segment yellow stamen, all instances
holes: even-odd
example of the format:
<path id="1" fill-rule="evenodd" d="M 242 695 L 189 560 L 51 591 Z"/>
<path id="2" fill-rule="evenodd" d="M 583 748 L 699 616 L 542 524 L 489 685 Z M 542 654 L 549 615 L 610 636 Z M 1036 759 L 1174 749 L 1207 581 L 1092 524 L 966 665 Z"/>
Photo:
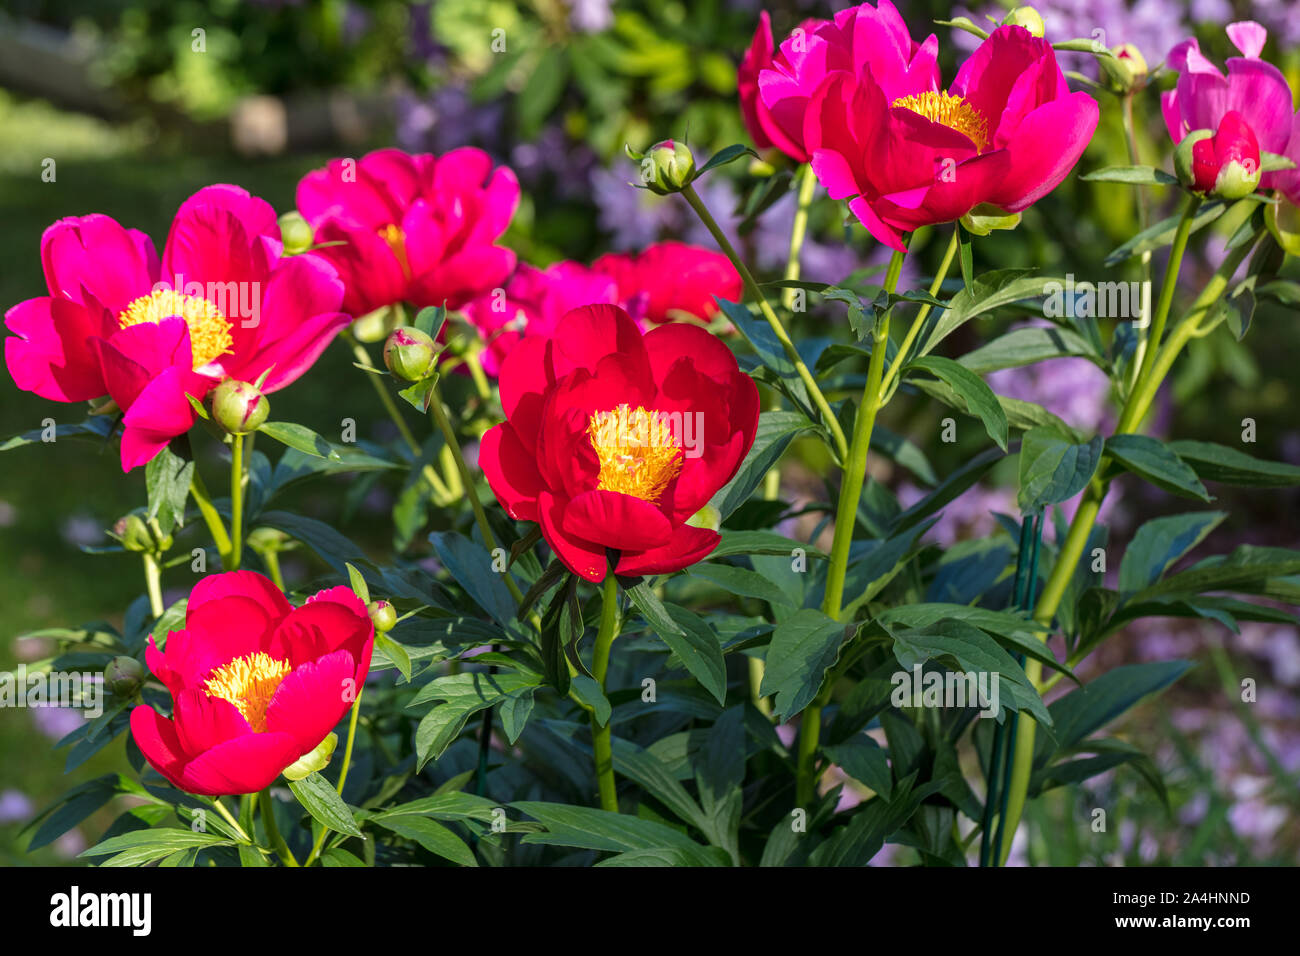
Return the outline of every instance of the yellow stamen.
<path id="1" fill-rule="evenodd" d="M 961 133 L 971 140 L 979 151 L 983 151 L 988 142 L 988 122 L 976 108 L 961 97 L 938 91 L 928 91 L 920 94 L 904 96 L 895 100 L 891 106 L 906 108 L 928 119 Z"/>
<path id="2" fill-rule="evenodd" d="M 635 410 L 625 403 L 613 410 L 594 413 L 589 420 L 588 434 L 600 464 L 597 488 L 629 495 L 651 502 L 657 501 L 671 481 L 680 473 L 683 457 L 679 442 L 674 439 L 668 418 L 664 413 L 638 406 Z"/>
<path id="3" fill-rule="evenodd" d="M 236 707 L 248 722 L 252 730 L 259 733 L 265 730 L 267 709 L 279 685 L 292 669 L 288 662 L 275 659 L 260 651 L 236 659 L 213 670 L 212 675 L 205 683 L 206 692 L 211 697 L 227 700 Z"/>
<path id="4" fill-rule="evenodd" d="M 232 352 L 231 322 L 207 299 L 170 290 L 158 290 L 133 300 L 119 316 L 119 327 L 124 329 L 144 322 L 159 323 L 168 318 L 181 317 L 189 328 L 193 367 L 198 369 L 214 361 L 220 356 Z"/>
<path id="5" fill-rule="evenodd" d="M 378 234 L 390 248 L 402 268 L 405 278 L 409 280 L 412 277 L 405 247 L 405 235 L 403 230 L 395 224 L 388 224 L 378 230 Z"/>

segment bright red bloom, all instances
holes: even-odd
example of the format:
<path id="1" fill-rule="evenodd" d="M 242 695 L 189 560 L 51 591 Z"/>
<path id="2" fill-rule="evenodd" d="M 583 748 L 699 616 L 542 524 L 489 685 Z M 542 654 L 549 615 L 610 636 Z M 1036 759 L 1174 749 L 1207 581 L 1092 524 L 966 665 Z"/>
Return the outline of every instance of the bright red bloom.
<path id="1" fill-rule="evenodd" d="M 1252 191 L 1251 183 L 1258 185 L 1260 177 L 1261 152 L 1254 131 L 1236 111 L 1228 111 L 1222 118 L 1214 135 L 1192 142 L 1192 171 L 1194 179 L 1191 188 L 1198 192 L 1213 193 L 1226 189 L 1233 193 L 1229 198 L 1239 198 L 1236 194 L 1244 190 L 1247 194 Z"/>
<path id="2" fill-rule="evenodd" d="M 344 290 L 333 267 L 313 254 L 282 258 L 277 221 L 270 205 L 236 186 L 216 185 L 201 189 L 183 203 L 173 220 L 161 262 L 149 237 L 104 215 L 65 218 L 52 225 L 42 236 L 41 255 L 49 295 L 23 301 L 6 312 L 6 326 L 16 335 L 5 342 L 6 365 L 19 387 L 52 400 L 74 402 L 110 395 L 124 412 L 121 460 L 125 471 L 150 461 L 172 438 L 190 429 L 196 416 L 186 394 L 201 399 L 225 377 L 253 382 L 270 370 L 262 390 L 270 393 L 291 383 L 310 367 L 349 317 L 339 310 Z"/>
<path id="3" fill-rule="evenodd" d="M 167 720 L 147 705 L 136 706 L 131 715 L 132 735 L 149 764 L 177 787 L 190 793 L 213 796 L 252 793 L 266 788 L 287 767 L 316 748 L 349 710 L 369 671 L 375 631 L 362 601 L 347 587 L 336 587 L 319 593 L 295 609 L 267 577 L 249 570 L 207 575 L 190 593 L 184 630 L 170 632 L 162 651 L 151 638 L 145 654 L 148 667 L 173 695 L 173 717 Z"/>
<path id="4" fill-rule="evenodd" d="M 504 166 L 493 169 L 490 157 L 479 149 L 461 147 L 436 158 L 433 154 L 412 155 L 392 148 L 373 152 L 358 160 L 338 159 L 302 178 L 297 191 L 297 207 L 314 229 L 316 244 L 337 242 L 318 251 L 338 268 L 346 286 L 345 308 L 357 317 L 380 307 L 403 302 L 419 307 L 444 305 L 458 309 L 474 297 L 503 284 L 515 266 L 515 253 L 494 243 L 506 231 L 519 201 L 520 189 L 514 173 Z"/>
<path id="5" fill-rule="evenodd" d="M 513 518 L 538 522 L 549 545 L 571 571 L 595 582 L 606 577 L 607 548 L 617 552 L 618 575 L 668 574 L 703 559 L 721 540 L 717 532 L 687 523 L 735 473 L 754 440 L 759 414 L 758 390 L 723 343 L 698 325 L 669 323 L 643 334 L 628 314 L 616 306 L 596 305 L 573 310 L 562 319 L 552 336 L 526 336 L 506 359 L 500 377 L 501 400 L 508 420 L 485 433 L 478 459 L 496 496 Z"/>
<path id="6" fill-rule="evenodd" d="M 743 295 L 742 279 L 729 259 L 721 253 L 673 241 L 666 241 L 652 245 L 639 254 L 606 254 L 592 264 L 592 270 L 613 277 L 618 287 L 618 302 L 636 319 L 660 324 L 684 318 L 706 321 L 718 312 L 715 296 L 731 301 L 740 301 Z"/>
<path id="7" fill-rule="evenodd" d="M 619 301 L 618 285 L 611 276 L 574 262 L 563 261 L 542 270 L 522 263 L 502 290 L 488 293 L 464 307 L 465 315 L 478 330 L 486 346 L 480 360 L 487 375 L 498 376 L 504 360 L 525 334 L 548 335 L 553 333 L 560 319 L 571 310 L 587 304 L 613 304 Z"/>
<path id="8" fill-rule="evenodd" d="M 773 69 L 760 71 L 760 93 L 775 122 L 803 147 L 816 175 L 834 199 L 850 199 L 850 207 L 876 239 L 901 251 L 901 233 L 960 218 L 980 204 L 990 204 L 1012 213 L 1025 209 L 1057 186 L 1078 160 L 1094 132 L 1100 110 L 1088 94 L 1070 92 L 1050 44 L 1019 26 L 997 27 L 962 66 L 947 91 L 940 90 L 935 37 L 916 45 L 894 7 L 882 0 L 877 9 L 865 4 L 838 13 L 833 23 L 818 28 L 811 37 L 787 39 Z M 801 38 L 804 52 L 796 53 L 795 40 Z"/>

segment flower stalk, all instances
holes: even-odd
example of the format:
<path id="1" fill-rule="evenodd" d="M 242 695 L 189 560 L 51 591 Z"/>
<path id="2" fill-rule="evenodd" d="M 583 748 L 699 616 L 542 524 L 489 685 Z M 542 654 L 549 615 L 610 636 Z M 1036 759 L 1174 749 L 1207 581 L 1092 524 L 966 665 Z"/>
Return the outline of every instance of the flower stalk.
<path id="1" fill-rule="evenodd" d="M 602 586 L 602 607 L 600 623 L 593 654 L 592 673 L 604 693 L 612 646 L 619 632 L 619 621 L 617 579 L 612 569 L 607 573 Z M 612 761 L 612 717 L 601 727 L 593 709 L 590 716 L 593 742 L 593 755 L 601 809 L 612 812 L 618 812 L 618 801 Z"/>

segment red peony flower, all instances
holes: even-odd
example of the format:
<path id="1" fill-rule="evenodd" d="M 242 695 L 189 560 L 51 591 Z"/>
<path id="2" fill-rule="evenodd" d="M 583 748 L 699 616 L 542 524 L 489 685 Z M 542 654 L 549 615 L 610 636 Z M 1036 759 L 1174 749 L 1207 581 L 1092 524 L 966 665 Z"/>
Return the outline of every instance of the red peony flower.
<path id="1" fill-rule="evenodd" d="M 619 303 L 636 319 L 660 324 L 683 318 L 706 321 L 719 311 L 714 296 L 738 302 L 743 298 L 743 281 L 730 260 L 721 253 L 674 241 L 666 241 L 652 245 L 639 254 L 608 254 L 597 259 L 591 268 L 595 271 L 613 277 L 617 284 Z"/>
<path id="2" fill-rule="evenodd" d="M 41 254 L 49 295 L 20 302 L 6 313 L 6 325 L 16 336 L 5 340 L 5 362 L 18 387 L 52 400 L 74 402 L 109 395 L 124 412 L 121 460 L 125 471 L 150 461 L 171 439 L 192 427 L 196 415 L 186 395 L 201 399 L 226 377 L 252 382 L 269 371 L 261 390 L 271 393 L 293 382 L 312 365 L 349 317 L 339 310 L 344 290 L 332 266 L 312 254 L 280 258 L 279 228 L 271 205 L 235 186 L 215 185 L 200 190 L 183 203 L 173 220 L 161 262 L 149 237 L 104 215 L 65 218 L 52 225 L 42 236 Z"/>
<path id="3" fill-rule="evenodd" d="M 460 148 L 438 157 L 428 154 L 412 155 L 397 149 L 381 149 L 356 160 L 338 159 L 304 177 L 296 190 L 299 212 L 312 224 L 317 244 L 337 242 L 318 251 L 338 268 L 347 289 L 345 308 L 357 317 L 381 307 L 405 301 L 417 307 L 446 305 L 454 310 L 484 292 L 502 285 L 515 266 L 515 253 L 494 243 L 507 228 L 519 202 L 520 189 L 514 173 L 504 166 L 493 169 L 490 157 L 479 149 Z"/>
<path id="4" fill-rule="evenodd" d="M 877 240 L 902 251 L 901 234 L 923 226 L 954 221 L 984 203 L 1016 214 L 1054 189 L 1075 165 L 1095 130 L 1100 108 L 1087 93 L 1070 92 L 1050 44 L 1019 26 L 998 26 L 964 63 L 947 91 L 940 88 L 934 35 L 919 45 L 911 40 L 902 18 L 887 0 L 874 7 L 866 3 L 837 13 L 835 21 L 784 42 L 771 68 L 759 71 L 760 96 L 774 123 L 796 148 L 790 155 L 809 157 L 814 173 L 834 199 L 848 199 L 850 208 Z"/>
<path id="5" fill-rule="evenodd" d="M 547 542 L 570 571 L 596 582 L 607 573 L 607 548 L 617 553 L 616 573 L 628 576 L 674 572 L 706 557 L 721 539 L 717 532 L 687 523 L 735 473 L 755 438 L 759 412 L 758 390 L 727 347 L 701 327 L 685 323 L 665 324 L 643 334 L 627 313 L 616 306 L 594 305 L 568 312 L 551 336 L 526 336 L 506 359 L 500 377 L 501 398 L 508 420 L 484 434 L 478 459 L 495 494 L 511 517 L 538 522 Z"/>
<path id="6" fill-rule="evenodd" d="M 217 796 L 258 792 L 273 782 L 283 770 L 316 748 L 347 713 L 369 671 L 375 630 L 362 601 L 347 587 L 336 587 L 319 593 L 295 609 L 268 578 L 252 571 L 209 574 L 193 589 L 187 605 L 185 630 L 170 632 L 163 651 L 150 639 L 145 658 L 151 671 L 171 691 L 174 717 L 167 720 L 146 704 L 136 707 L 131 714 L 132 735 L 147 761 L 175 786 L 190 793 Z"/>

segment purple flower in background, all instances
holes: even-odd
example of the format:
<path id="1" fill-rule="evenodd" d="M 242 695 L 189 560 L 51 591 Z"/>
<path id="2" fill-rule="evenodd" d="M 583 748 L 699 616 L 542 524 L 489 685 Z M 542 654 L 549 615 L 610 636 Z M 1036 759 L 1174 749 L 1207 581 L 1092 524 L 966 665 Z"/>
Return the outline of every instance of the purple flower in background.
<path id="1" fill-rule="evenodd" d="M 76 730 L 85 723 L 85 719 L 79 710 L 66 707 L 43 707 L 31 707 L 30 713 L 37 728 L 42 734 L 56 742 Z"/>
<path id="2" fill-rule="evenodd" d="M 570 8 L 570 24 L 576 32 L 595 33 L 603 31 L 613 24 L 614 18 L 612 7 L 612 0 L 572 0 Z"/>
<path id="3" fill-rule="evenodd" d="M 35 809 L 33 805 L 26 795 L 15 789 L 7 789 L 0 792 L 0 824 L 24 821 L 31 817 Z"/>
<path id="4" fill-rule="evenodd" d="M 988 385 L 996 392 L 1016 399 L 1038 403 L 1072 426 L 1088 433 L 1108 430 L 1115 418 L 1108 402 L 1110 383 L 1106 373 L 1084 358 L 1064 357 L 1044 361 L 1029 366 L 996 370 L 987 376 Z"/>
<path id="5" fill-rule="evenodd" d="M 400 147 L 409 152 L 430 152 L 441 154 L 458 147 L 470 145 L 482 148 L 498 161 L 502 159 L 500 147 L 502 132 L 506 127 L 504 101 L 477 104 L 472 102 L 466 89 L 458 86 L 445 86 L 427 95 L 404 92 L 396 98 L 396 138 Z"/>

